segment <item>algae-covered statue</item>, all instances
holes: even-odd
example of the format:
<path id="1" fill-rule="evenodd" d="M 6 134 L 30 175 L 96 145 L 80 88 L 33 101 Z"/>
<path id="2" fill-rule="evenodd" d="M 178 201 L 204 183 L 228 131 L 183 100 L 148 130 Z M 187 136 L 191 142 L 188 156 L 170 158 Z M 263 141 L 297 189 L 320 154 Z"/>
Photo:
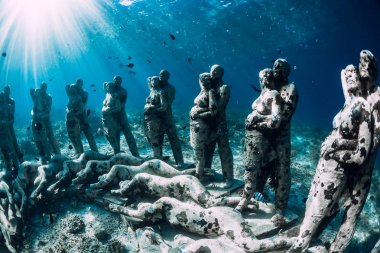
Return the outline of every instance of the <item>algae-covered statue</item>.
<path id="1" fill-rule="evenodd" d="M 344 106 L 341 110 L 335 117 L 333 123 L 333 130 L 330 135 L 326 138 L 321 147 L 321 152 L 315 175 L 310 190 L 306 206 L 305 216 L 300 229 L 299 235 L 296 241 L 288 252 L 302 252 L 306 250 L 313 239 L 317 238 L 324 228 L 335 215 L 339 209 L 342 200 L 348 200 L 345 204 L 345 218 L 334 241 L 330 247 L 330 252 L 343 252 L 348 243 L 353 236 L 355 221 L 363 206 L 370 183 L 370 176 L 363 174 L 368 168 L 367 162 L 370 155 L 373 136 L 371 130 L 373 124 L 371 114 L 371 107 L 369 102 L 362 97 L 362 83 L 361 83 L 358 69 L 352 65 L 348 65 L 342 73 L 344 94 L 347 94 Z M 363 198 L 361 191 L 366 192 Z"/>
<path id="2" fill-rule="evenodd" d="M 206 151 L 205 169 L 211 169 L 211 166 L 216 144 L 218 144 L 218 149 L 221 162 L 223 177 L 225 183 L 224 187 L 228 188 L 232 186 L 234 177 L 233 172 L 233 158 L 232 153 L 229 142 L 228 129 L 226 115 L 226 108 L 230 98 L 230 87 L 222 80 L 224 73 L 224 68 L 217 64 L 212 66 L 210 71 L 212 87 L 215 91 L 217 95 L 217 114 L 213 117 L 212 121 L 215 125 L 210 135 L 211 142 Z"/>
<path id="3" fill-rule="evenodd" d="M 282 100 L 280 94 L 275 88 L 273 70 L 271 69 L 265 69 L 260 71 L 259 75 L 261 90 L 261 94 L 252 104 L 252 111 L 248 116 L 245 123 L 246 128 L 246 132 L 244 150 L 244 166 L 245 170 L 244 177 L 245 185 L 240 203 L 236 208 L 236 210 L 241 211 L 245 208 L 247 204 L 252 197 L 254 192 L 258 191 L 258 178 L 265 178 L 261 175 L 265 174 L 264 167 L 268 162 L 268 154 L 270 151 L 272 138 L 276 138 L 277 130 L 281 123 L 282 115 Z"/>
<path id="4" fill-rule="evenodd" d="M 181 145 L 177 132 L 172 111 L 172 105 L 175 98 L 175 87 L 169 83 L 170 74 L 168 70 L 162 69 L 159 74 L 159 83 L 160 87 L 164 93 L 165 97 L 165 104 L 162 109 L 163 112 L 162 115 L 163 132 L 161 136 L 162 140 L 163 140 L 165 132 L 166 133 L 172 150 L 175 161 L 178 167 L 184 167 L 184 162 Z"/>
<path id="5" fill-rule="evenodd" d="M 91 128 L 88 121 L 88 114 L 86 109 L 86 105 L 88 100 L 88 92 L 83 89 L 83 80 L 78 78 L 75 84 L 67 85 L 65 86 L 66 91 L 69 101 L 67 105 L 66 124 L 67 129 L 69 138 L 73 145 L 76 155 L 78 156 L 83 153 L 83 146 L 80 135 L 82 130 L 86 138 L 92 151 L 98 151 L 94 137 L 92 133 Z"/>
<path id="6" fill-rule="evenodd" d="M 153 155 L 155 158 L 162 159 L 163 145 L 163 134 L 164 136 L 163 126 L 165 123 L 162 119 L 163 115 L 167 107 L 165 92 L 161 89 L 158 76 L 148 77 L 148 84 L 150 91 L 150 93 L 146 100 L 146 103 L 144 107 L 144 128 L 145 134 L 151 147 L 153 151 Z"/>
<path id="7" fill-rule="evenodd" d="M 213 238 L 218 237 L 223 237 L 226 241 L 244 249 L 247 252 L 263 252 L 290 247 L 293 241 L 291 238 L 273 238 L 260 240 L 256 239 L 250 227 L 243 218 L 240 213 L 229 207 L 218 207 L 204 208 L 194 203 L 185 203 L 174 198 L 164 197 L 152 203 L 141 203 L 136 210 L 114 204 L 108 205 L 111 211 L 120 213 L 135 220 L 148 221 L 155 222 L 163 220 L 178 228 L 200 235 Z"/>
<path id="8" fill-rule="evenodd" d="M 47 85 L 44 81 L 39 88 L 30 90 L 30 94 L 33 101 L 32 118 L 32 127 L 33 137 L 40 155 L 41 157 L 42 163 L 46 164 L 50 159 L 50 152 L 48 140 L 53 150 L 54 154 L 61 154 L 58 143 L 55 138 L 53 132 L 50 120 L 50 114 L 52 103 L 52 98 L 47 92 Z"/>
<path id="9" fill-rule="evenodd" d="M 11 115 L 10 128 L 10 132 L 12 137 L 12 141 L 16 155 L 19 160 L 19 162 L 23 162 L 23 153 L 22 153 L 18 144 L 14 128 L 13 124 L 14 124 L 15 103 L 14 99 L 11 97 L 10 96 L 11 90 L 9 85 L 6 85 L 4 88 L 3 93 L 4 91 L 5 98 L 8 102 L 11 108 Z"/>
<path id="10" fill-rule="evenodd" d="M 115 76 L 112 83 L 104 83 L 103 87 L 106 93 L 106 97 L 103 102 L 102 115 L 103 128 L 105 132 L 106 137 L 113 149 L 115 154 L 120 153 L 120 133 L 123 132 L 129 147 L 130 152 L 134 156 L 139 157 L 139 153 L 137 147 L 135 139 L 131 131 L 127 116 L 125 110 L 125 106 L 127 99 L 127 91 L 121 85 L 123 79 L 119 76 Z"/>
<path id="11" fill-rule="evenodd" d="M 13 128 L 12 124 L 13 120 L 13 108 L 9 103 L 4 92 L 0 92 L 0 147 L 3 160 L 5 167 L 5 173 L 7 177 L 12 178 L 16 178 L 18 171 L 18 166 L 19 162 L 17 156 L 14 146 L 14 142 L 13 136 L 11 132 Z"/>
<path id="12" fill-rule="evenodd" d="M 190 142 L 195 154 L 194 158 L 196 163 L 196 176 L 201 180 L 203 179 L 203 175 L 205 166 L 206 158 L 206 150 L 210 142 L 210 138 L 212 129 L 212 117 L 216 115 L 217 111 L 217 99 L 215 90 L 211 86 L 211 75 L 208 73 L 203 73 L 199 75 L 199 82 L 201 89 L 199 95 L 195 98 L 193 107 L 190 112 Z"/>
<path id="13" fill-rule="evenodd" d="M 147 170 L 145 174 L 140 169 L 138 174 L 134 173 L 137 169 L 143 167 L 139 165 L 136 169 L 132 167 L 128 167 L 129 171 L 132 171 L 124 177 L 125 181 L 120 182 L 120 189 L 115 190 L 111 190 L 111 193 L 119 194 L 125 197 L 136 196 L 136 192 L 142 193 L 144 196 L 161 197 L 173 197 L 183 201 L 191 200 L 204 207 L 223 206 L 228 206 L 235 205 L 239 202 L 240 197 L 225 196 L 221 197 L 215 197 L 207 190 L 197 178 L 191 175 L 185 175 L 192 171 L 168 171 L 164 174 L 159 170 L 155 170 L 155 174 Z M 258 203 L 256 200 L 250 199 L 250 204 L 254 204 L 254 207 L 258 207 Z"/>
<path id="14" fill-rule="evenodd" d="M 294 84 L 289 82 L 288 78 L 290 73 L 290 64 L 285 59 L 279 58 L 274 62 L 273 69 L 276 89 L 278 90 L 281 96 L 283 105 L 282 115 L 282 119 L 276 135 L 273 140 L 274 145 L 274 149 L 276 152 L 277 158 L 273 164 L 269 164 L 265 170 L 271 170 L 270 166 L 275 168 L 272 171 L 272 176 L 275 188 L 275 207 L 276 213 L 271 220 L 276 224 L 280 224 L 284 219 L 284 211 L 286 210 L 288 202 L 291 183 L 290 158 L 291 150 L 291 139 L 290 141 L 291 134 L 290 130 L 291 126 L 291 120 L 296 108 L 298 100 L 298 93 Z"/>

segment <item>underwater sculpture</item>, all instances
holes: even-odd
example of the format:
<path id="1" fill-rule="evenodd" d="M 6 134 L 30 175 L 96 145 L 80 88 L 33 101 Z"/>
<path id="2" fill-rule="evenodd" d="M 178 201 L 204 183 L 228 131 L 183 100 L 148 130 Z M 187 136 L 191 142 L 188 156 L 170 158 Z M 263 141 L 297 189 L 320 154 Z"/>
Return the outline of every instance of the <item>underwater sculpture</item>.
<path id="1" fill-rule="evenodd" d="M 357 166 L 356 171 L 352 170 L 350 176 L 348 183 L 349 186 L 346 192 L 344 216 L 345 218 L 340 227 L 335 238 L 330 247 L 330 250 L 337 252 L 342 251 L 348 246 L 354 234 L 358 218 L 365 204 L 370 188 L 380 137 L 380 91 L 375 82 L 378 72 L 377 61 L 374 55 L 369 50 L 362 50 L 360 53 L 359 70 L 363 91 L 363 95 L 370 104 L 373 125 L 369 127 L 373 133 L 372 145 L 367 158 L 361 166 Z M 337 149 L 350 149 L 343 141 L 337 143 Z M 345 86 L 346 75 L 344 71 L 342 71 L 342 85 Z"/>
<path id="2" fill-rule="evenodd" d="M 276 138 L 277 130 L 281 123 L 282 117 L 282 100 L 280 94 L 275 88 L 273 70 L 271 69 L 264 69 L 259 72 L 261 91 L 260 96 L 252 103 L 252 111 L 248 116 L 245 123 L 246 129 L 244 152 L 244 166 L 245 170 L 244 177 L 245 184 L 241 200 L 235 210 L 241 211 L 243 210 L 252 196 L 258 189 L 258 179 L 265 181 L 268 179 L 262 176 L 265 172 L 263 171 L 264 165 L 268 164 L 267 155 L 270 151 L 271 143 L 273 137 Z"/>
<path id="3" fill-rule="evenodd" d="M 230 206 L 240 202 L 240 197 L 214 197 L 202 184 L 197 178 L 191 175 L 185 175 L 192 171 L 176 171 L 163 174 L 161 170 L 155 169 L 153 174 L 151 171 L 145 171 L 149 173 L 144 173 L 141 170 L 137 173 L 132 170 L 132 173 L 128 174 L 124 177 L 124 181 L 120 182 L 120 189 L 110 191 L 114 194 L 119 194 L 124 197 L 134 195 L 137 189 L 145 195 L 159 197 L 172 197 L 181 200 L 191 200 L 204 207 L 223 206 Z M 258 204 L 256 200 L 250 199 L 250 203 L 258 207 Z"/>
<path id="4" fill-rule="evenodd" d="M 188 175 L 194 173 L 194 169 L 187 169 L 180 171 L 165 162 L 158 159 L 153 159 L 143 163 L 140 165 L 127 165 L 127 163 L 121 164 L 116 164 L 112 166 L 108 173 L 106 173 L 98 177 L 98 182 L 94 183 L 89 186 L 92 188 L 103 188 L 108 185 L 112 182 L 121 184 L 121 181 L 134 179 L 135 176 L 139 178 L 142 174 L 153 175 L 157 175 L 164 180 L 164 178 L 171 178 L 180 175 Z"/>
<path id="5" fill-rule="evenodd" d="M 148 77 L 148 85 L 150 90 L 150 94 L 146 99 L 146 103 L 144 107 L 144 131 L 150 145 L 153 151 L 153 155 L 155 158 L 162 159 L 163 147 L 163 134 L 164 136 L 163 127 L 162 115 L 165 111 L 167 106 L 166 103 L 166 97 L 163 91 L 160 86 L 159 77 L 155 76 L 151 77 Z"/>
<path id="6" fill-rule="evenodd" d="M 3 160 L 5 167 L 5 173 L 7 177 L 12 179 L 16 177 L 18 172 L 19 163 L 14 147 L 14 140 L 11 131 L 13 119 L 13 110 L 11 106 L 7 100 L 4 92 L 0 92 L 0 147 Z"/>
<path id="7" fill-rule="evenodd" d="M 239 212 L 234 211 L 231 207 L 218 207 L 204 208 L 194 203 L 185 203 L 174 198 L 164 197 L 152 203 L 141 203 L 136 210 L 114 204 L 109 205 L 110 210 L 130 217 L 136 220 L 156 222 L 161 220 L 165 220 L 174 226 L 193 233 L 213 238 L 220 236 L 240 247 L 246 252 L 262 252 L 290 247 L 294 239 L 290 238 L 272 238 L 259 240 L 255 238 L 249 226 L 245 221 Z"/>
<path id="8" fill-rule="evenodd" d="M 270 172 L 273 182 L 275 193 L 275 207 L 276 213 L 272 218 L 272 223 L 279 225 L 285 221 L 284 212 L 286 210 L 288 202 L 291 183 L 290 158 L 291 152 L 291 134 L 290 130 L 291 126 L 291 120 L 296 108 L 298 100 L 298 93 L 294 83 L 289 83 L 288 78 L 291 70 L 290 65 L 285 59 L 279 58 L 274 62 L 273 69 L 276 89 L 278 90 L 281 96 L 283 106 L 281 123 L 276 134 L 274 134 L 272 142 L 277 156 L 276 160 L 268 164 L 264 170 Z M 260 184 L 264 187 L 267 175 L 263 174 L 263 178 L 258 180 Z"/>
<path id="9" fill-rule="evenodd" d="M 15 102 L 13 98 L 11 97 L 10 96 L 11 91 L 9 85 L 6 85 L 3 90 L 5 97 L 5 101 L 6 99 L 9 104 L 11 109 L 11 115 L 10 126 L 10 130 L 9 130 L 12 137 L 12 141 L 14 150 L 19 162 L 23 162 L 23 153 L 22 153 L 18 144 L 14 128 L 14 120 L 15 106 Z"/>
<path id="10" fill-rule="evenodd" d="M 91 128 L 88 121 L 88 114 L 86 109 L 86 105 L 88 100 L 88 92 L 83 89 L 83 79 L 77 79 L 75 84 L 67 85 L 65 87 L 67 95 L 69 99 L 67 106 L 66 125 L 68 133 L 69 138 L 73 145 L 76 155 L 78 156 L 83 153 L 83 145 L 81 139 L 82 130 L 89 144 L 91 150 L 97 152 L 98 150 Z"/>
<path id="11" fill-rule="evenodd" d="M 100 175 L 110 172 L 110 171 L 114 165 L 129 165 L 134 166 L 141 165 L 145 160 L 142 158 L 137 157 L 127 154 L 123 153 L 119 153 L 112 156 L 102 160 L 96 159 L 92 159 L 87 162 L 84 166 L 79 168 L 75 163 L 71 163 L 67 165 L 69 171 L 73 171 L 75 176 L 74 175 L 73 184 L 86 184 L 92 180 L 97 178 Z"/>
<path id="12" fill-rule="evenodd" d="M 225 183 L 224 188 L 228 188 L 232 186 L 234 177 L 233 172 L 233 158 L 231 149 L 229 143 L 228 129 L 226 115 L 226 108 L 230 98 L 230 87 L 222 80 L 224 73 L 224 68 L 216 64 L 212 66 L 210 71 L 212 83 L 212 87 L 216 92 L 218 97 L 217 104 L 217 114 L 211 119 L 213 132 L 211 130 L 210 139 L 211 141 L 206 151 L 205 169 L 211 169 L 211 166 L 216 144 L 218 144 L 218 150 L 221 162 L 223 177 Z"/>
<path id="13" fill-rule="evenodd" d="M 210 140 L 210 132 L 212 127 L 211 124 L 212 116 L 215 116 L 217 112 L 217 106 L 216 95 L 215 90 L 211 88 L 211 75 L 208 73 L 203 73 L 199 75 L 199 83 L 201 90 L 197 97 L 194 100 L 194 105 L 190 112 L 190 142 L 195 154 L 194 158 L 196 165 L 196 177 L 202 180 L 205 166 L 206 156 L 206 150 L 209 144 Z"/>
<path id="14" fill-rule="evenodd" d="M 184 167 L 184 162 L 181 145 L 177 132 L 172 111 L 172 105 L 175 98 L 175 93 L 176 91 L 174 86 L 169 83 L 170 74 L 168 70 L 162 69 L 159 74 L 159 84 L 164 93 L 165 97 L 165 104 L 163 107 L 162 119 L 162 123 L 163 131 L 161 137 L 163 143 L 164 135 L 166 133 L 173 153 L 174 159 L 178 167 Z"/>
<path id="15" fill-rule="evenodd" d="M 53 150 L 54 154 L 61 154 L 58 143 L 55 138 L 53 132 L 50 120 L 50 113 L 52 104 L 52 100 L 51 96 L 47 92 L 47 85 L 44 81 L 39 88 L 35 89 L 30 89 L 30 94 L 33 101 L 32 118 L 32 126 L 33 138 L 39 151 L 39 155 L 41 156 L 42 163 L 46 164 L 50 159 L 50 151 L 48 145 L 48 140 Z"/>
<path id="16" fill-rule="evenodd" d="M 330 247 L 329 252 L 343 252 L 348 243 L 352 237 L 354 231 L 352 226 L 357 216 L 351 217 L 355 213 L 359 214 L 365 200 L 360 193 L 363 189 L 368 195 L 369 182 L 367 177 L 361 177 L 365 176 L 368 166 L 366 162 L 371 150 L 372 136 L 371 129 L 373 123 L 371 117 L 371 110 L 369 102 L 362 97 L 362 85 L 359 79 L 360 78 L 358 69 L 352 65 L 348 65 L 342 74 L 344 94 L 347 94 L 345 104 L 339 113 L 334 117 L 333 126 L 333 130 L 322 144 L 320 157 L 308 197 L 304 219 L 300 228 L 300 231 L 296 241 L 288 252 L 303 252 L 308 248 L 311 241 L 319 236 L 319 234 L 328 223 L 335 215 L 339 209 L 340 201 L 348 196 L 348 200 L 354 205 L 350 207 L 350 202 L 346 207 L 345 218 L 334 241 Z"/>
<path id="17" fill-rule="evenodd" d="M 18 179 L 11 179 L 5 175 L 1 175 L 0 178 L 0 232 L 1 230 L 0 239 L 1 236 L 10 252 L 14 253 L 18 252 L 21 246 L 22 238 L 23 220 L 23 216 L 25 209 L 26 200 L 26 196 L 22 188 Z"/>
<path id="18" fill-rule="evenodd" d="M 371 251 L 370 253 L 379 253 L 380 251 L 380 238 L 377 243 L 376 243 L 374 247 Z"/>
<path id="19" fill-rule="evenodd" d="M 121 85 L 123 79 L 119 76 L 115 76 L 112 83 L 104 83 L 103 87 L 106 93 L 106 97 L 103 102 L 102 115 L 102 119 L 103 127 L 106 137 L 113 149 L 115 154 L 120 153 L 120 133 L 123 132 L 127 142 L 130 151 L 133 156 L 139 157 L 139 153 L 137 147 L 135 139 L 131 131 L 125 109 L 125 106 L 127 99 L 128 92 Z"/>

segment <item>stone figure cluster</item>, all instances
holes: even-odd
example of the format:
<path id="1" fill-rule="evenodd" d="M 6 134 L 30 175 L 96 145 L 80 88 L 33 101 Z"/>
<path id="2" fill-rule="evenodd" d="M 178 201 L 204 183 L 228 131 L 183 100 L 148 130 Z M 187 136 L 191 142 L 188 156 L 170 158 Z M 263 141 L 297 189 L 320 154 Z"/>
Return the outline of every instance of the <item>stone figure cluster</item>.
<path id="1" fill-rule="evenodd" d="M 318 163 L 306 204 L 305 215 L 297 237 L 281 236 L 263 239 L 256 238 L 250 225 L 244 220 L 242 213 L 246 211 L 254 212 L 260 207 L 253 193 L 263 193 L 265 184 L 271 180 L 275 194 L 273 224 L 280 227 L 287 222 L 286 213 L 291 184 L 290 158 L 291 148 L 291 121 L 297 106 L 298 94 L 294 84 L 289 81 L 291 66 L 284 58 L 277 59 L 272 68 L 265 68 L 259 72 L 260 94 L 252 105 L 252 111 L 245 120 L 244 166 L 244 187 L 241 196 L 214 196 L 205 186 L 212 174 L 211 166 L 216 146 L 220 157 L 223 180 L 221 188 L 230 189 L 235 184 L 233 158 L 229 140 L 226 110 L 231 93 L 230 86 L 223 81 L 224 69 L 219 65 L 213 65 L 209 71 L 199 75 L 200 90 L 189 113 L 190 123 L 190 143 L 194 151 L 195 168 L 185 164 L 172 110 L 176 89 L 169 83 L 170 73 L 162 69 L 158 75 L 147 78 L 149 93 L 144 108 L 144 132 L 153 153 L 152 157 L 141 157 L 129 123 L 125 107 L 128 95 L 120 76 L 115 76 L 112 82 L 105 82 L 103 86 L 105 93 L 102 110 L 102 125 L 106 138 L 113 150 L 113 155 L 99 153 L 98 149 L 88 118 L 86 107 L 89 95 L 83 88 L 83 80 L 64 86 L 68 97 L 66 120 L 67 133 L 76 154 L 75 159 L 64 156 L 54 135 L 50 118 L 52 98 L 47 92 L 47 83 L 42 83 L 40 87 L 29 91 L 33 102 L 31 128 L 41 161 L 25 161 L 17 142 L 14 127 L 15 102 L 10 96 L 10 87 L 6 86 L 0 94 L 0 146 L 5 169 L 0 176 L 0 217 L 1 239 L 11 252 L 19 252 L 24 222 L 34 208 L 58 194 L 76 193 L 86 200 L 94 202 L 133 221 L 166 221 L 177 228 L 209 238 L 224 238 L 217 243 L 212 239 L 203 239 L 188 245 L 183 252 L 196 252 L 205 245 L 211 250 L 229 250 L 235 246 L 238 252 L 266 252 L 280 249 L 289 252 L 307 252 L 312 242 L 317 239 L 325 227 L 335 216 L 340 209 L 344 209 L 344 219 L 328 252 L 344 252 L 354 234 L 358 217 L 365 203 L 369 190 L 380 137 L 380 91 L 376 83 L 378 70 L 376 57 L 367 49 L 360 52 L 359 68 L 350 64 L 340 72 L 345 103 L 334 119 L 332 131 L 322 144 Z M 163 149 L 165 133 L 169 141 L 175 161 L 175 167 L 163 161 Z M 152 203 L 140 203 L 135 210 L 126 199 L 133 199 L 137 194 L 155 199 Z M 123 132 L 131 155 L 121 152 L 120 138 Z M 83 131 L 91 150 L 84 151 L 81 137 Z M 126 204 L 120 205 L 107 201 L 107 194 Z M 153 237 L 160 238 L 152 231 L 144 231 Z"/>

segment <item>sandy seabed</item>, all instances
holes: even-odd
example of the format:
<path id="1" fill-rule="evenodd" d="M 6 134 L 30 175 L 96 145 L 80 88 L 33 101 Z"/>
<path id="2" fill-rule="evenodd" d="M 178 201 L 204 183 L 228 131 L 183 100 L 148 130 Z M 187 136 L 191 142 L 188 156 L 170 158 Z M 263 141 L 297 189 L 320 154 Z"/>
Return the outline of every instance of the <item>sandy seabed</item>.
<path id="1" fill-rule="evenodd" d="M 74 252 L 137 252 L 138 248 L 137 241 L 139 233 L 134 232 L 119 215 L 111 213 L 93 204 L 86 203 L 75 197 L 63 200 L 59 200 L 36 211 L 31 220 L 27 221 L 24 244 L 22 252 Z M 320 145 L 330 130 L 318 128 L 312 126 L 294 124 L 292 131 L 292 148 L 291 159 L 292 185 L 289 206 L 292 212 L 302 217 L 304 212 L 305 202 L 318 160 Z M 360 217 L 355 235 L 349 247 L 347 252 L 369 252 L 380 236 L 380 193 L 379 164 L 377 161 L 370 193 L 363 211 Z M 239 113 L 231 113 L 229 116 L 230 142 L 234 158 L 234 173 L 236 178 L 242 179 L 244 171 L 242 164 L 244 137 L 244 119 L 247 114 Z M 187 113 L 176 113 L 177 131 L 181 140 L 184 157 L 186 162 L 193 163 L 193 152 L 189 143 L 189 123 Z M 142 117 L 137 114 L 130 114 L 129 119 L 141 156 L 150 155 L 150 149 L 143 133 Z M 22 151 L 26 154 L 26 158 L 31 160 L 38 158 L 36 150 L 33 144 L 31 131 L 26 127 L 16 129 Z M 62 149 L 62 153 L 68 156 L 73 156 L 74 152 L 69 143 L 64 122 L 59 122 L 54 125 L 56 136 Z M 99 116 L 91 115 L 90 120 L 100 152 L 111 154 L 112 150 L 105 138 L 97 129 L 101 127 Z M 322 243 L 328 243 L 333 240 L 336 230 L 343 216 L 340 215 L 329 225 L 321 237 Z M 216 152 L 213 164 L 213 169 L 220 170 L 220 161 Z M 164 155 L 172 156 L 167 139 L 165 139 Z M 265 191 L 271 201 L 273 201 L 273 192 L 268 186 Z M 122 136 L 121 145 L 124 151 L 128 152 L 128 146 Z M 89 148 L 85 139 L 83 139 L 85 150 Z M 159 225 L 155 225 L 155 229 L 162 229 Z M 4 248 L 0 252 L 6 252 Z"/>

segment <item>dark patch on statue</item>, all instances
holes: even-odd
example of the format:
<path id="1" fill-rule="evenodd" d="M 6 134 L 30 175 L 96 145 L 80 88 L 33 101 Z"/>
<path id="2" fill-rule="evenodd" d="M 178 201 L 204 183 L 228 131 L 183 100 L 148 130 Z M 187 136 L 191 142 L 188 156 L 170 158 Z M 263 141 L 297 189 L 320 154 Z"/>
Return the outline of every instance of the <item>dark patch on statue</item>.
<path id="1" fill-rule="evenodd" d="M 208 224 L 204 219 L 203 219 L 196 221 L 197 220 L 193 220 L 193 223 L 199 225 L 200 227 L 204 227 L 207 223 Z"/>
<path id="2" fill-rule="evenodd" d="M 332 184 L 328 185 L 326 190 L 324 190 L 325 199 L 330 200 L 334 199 L 333 198 L 334 193 L 338 190 L 336 189 L 338 188 L 334 187 L 335 185 L 334 183 L 330 183 Z"/>
<path id="3" fill-rule="evenodd" d="M 181 212 L 180 213 L 176 215 L 176 219 L 181 223 L 187 223 L 188 221 L 187 217 L 186 212 L 183 211 Z"/>
<path id="4" fill-rule="evenodd" d="M 363 147 L 360 149 L 360 157 L 366 157 L 367 153 L 366 149 Z"/>

